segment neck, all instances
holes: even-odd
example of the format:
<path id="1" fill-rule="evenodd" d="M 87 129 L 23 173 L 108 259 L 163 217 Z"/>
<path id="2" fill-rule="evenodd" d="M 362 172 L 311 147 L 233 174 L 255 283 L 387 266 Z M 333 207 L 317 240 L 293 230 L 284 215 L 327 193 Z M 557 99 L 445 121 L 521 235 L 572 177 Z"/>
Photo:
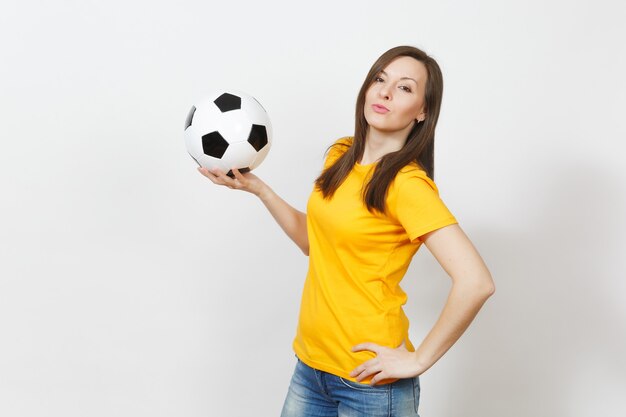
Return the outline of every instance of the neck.
<path id="1" fill-rule="evenodd" d="M 378 161 L 386 154 L 400 150 L 406 142 L 407 136 L 412 126 L 409 126 L 409 130 L 405 130 L 392 132 L 387 132 L 381 131 L 369 126 L 365 139 L 365 146 L 363 156 L 360 163 L 364 165 Z"/>

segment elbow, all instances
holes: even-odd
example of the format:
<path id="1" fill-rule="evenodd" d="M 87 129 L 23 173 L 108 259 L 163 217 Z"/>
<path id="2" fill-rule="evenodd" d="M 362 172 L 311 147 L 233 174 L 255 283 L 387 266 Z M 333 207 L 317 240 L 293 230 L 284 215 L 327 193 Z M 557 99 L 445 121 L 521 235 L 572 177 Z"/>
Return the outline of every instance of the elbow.
<path id="1" fill-rule="evenodd" d="M 491 284 L 485 288 L 485 294 L 487 298 L 488 298 L 494 295 L 495 291 L 495 285 L 492 281 Z"/>
<path id="2" fill-rule="evenodd" d="M 487 284 L 477 285 L 472 288 L 467 290 L 467 294 L 478 302 L 483 303 L 487 301 L 495 292 L 495 287 L 492 283 L 491 285 Z"/>
<path id="3" fill-rule="evenodd" d="M 298 241 L 301 243 L 297 244 L 305 256 L 309 256 L 309 246 L 308 229 L 307 225 L 306 214 L 302 212 L 301 221 L 301 226 L 300 231 L 298 235 L 299 237 Z"/>
<path id="4" fill-rule="evenodd" d="M 309 256 L 309 251 L 310 247 L 308 237 L 304 236 L 305 237 L 300 239 L 294 240 L 294 241 L 298 247 L 302 252 L 305 256 Z"/>
<path id="5" fill-rule="evenodd" d="M 488 298 L 494 295 L 495 291 L 495 285 L 491 276 L 489 275 L 484 281 L 483 285 L 481 287 L 481 291 L 485 297 L 486 298 Z"/>
<path id="6" fill-rule="evenodd" d="M 457 282 L 459 288 L 467 294 L 480 299 L 485 300 L 492 296 L 495 292 L 495 285 L 490 275 L 480 276 L 482 277 L 477 276 L 473 279 L 461 282 Z"/>

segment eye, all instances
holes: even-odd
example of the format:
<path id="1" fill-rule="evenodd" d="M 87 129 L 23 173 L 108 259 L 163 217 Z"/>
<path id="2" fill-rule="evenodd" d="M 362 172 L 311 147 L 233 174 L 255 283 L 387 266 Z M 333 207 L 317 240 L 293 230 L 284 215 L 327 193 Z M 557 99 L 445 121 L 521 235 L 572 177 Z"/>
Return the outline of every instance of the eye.
<path id="1" fill-rule="evenodd" d="M 384 78 L 383 80 L 380 76 L 376 76 L 378 77 L 375 77 L 374 81 L 377 82 L 384 82 Z"/>
<path id="2" fill-rule="evenodd" d="M 409 92 L 407 93 L 411 93 L 412 90 L 407 86 L 400 86 L 400 88 L 404 91 Z"/>

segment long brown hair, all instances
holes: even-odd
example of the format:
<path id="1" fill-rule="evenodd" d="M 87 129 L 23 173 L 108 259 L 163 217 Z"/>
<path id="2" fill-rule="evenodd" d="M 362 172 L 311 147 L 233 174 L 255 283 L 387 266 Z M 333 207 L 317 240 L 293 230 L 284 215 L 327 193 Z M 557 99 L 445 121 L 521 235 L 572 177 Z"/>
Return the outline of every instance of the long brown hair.
<path id="1" fill-rule="evenodd" d="M 443 81 L 441 71 L 436 61 L 420 49 L 410 46 L 397 46 L 382 54 L 371 67 L 359 91 L 356 104 L 354 139 L 350 148 L 329 167 L 322 172 L 315 182 L 316 187 L 320 190 L 325 198 L 330 198 L 345 179 L 357 161 L 361 160 L 364 152 L 366 135 L 369 127 L 364 114 L 365 95 L 377 76 L 390 62 L 399 57 L 406 56 L 411 57 L 423 63 L 427 71 L 427 79 L 425 87 L 425 109 L 426 117 L 424 121 L 413 126 L 402 149 L 387 154 L 380 159 L 370 179 L 363 190 L 363 199 L 369 212 L 385 213 L 385 201 L 388 188 L 398 172 L 404 167 L 412 162 L 416 162 L 427 174 L 430 178 L 434 180 L 434 134 L 440 111 L 443 89 Z"/>

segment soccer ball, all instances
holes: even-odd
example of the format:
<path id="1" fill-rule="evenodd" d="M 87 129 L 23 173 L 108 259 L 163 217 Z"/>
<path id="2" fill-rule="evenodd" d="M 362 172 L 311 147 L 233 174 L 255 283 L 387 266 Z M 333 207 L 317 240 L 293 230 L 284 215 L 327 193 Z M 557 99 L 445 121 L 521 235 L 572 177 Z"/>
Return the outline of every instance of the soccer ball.
<path id="1" fill-rule="evenodd" d="M 271 146 L 272 130 L 268 114 L 258 101 L 253 97 L 243 92 L 230 90 L 221 90 L 208 95 L 193 105 L 186 118 L 184 135 L 187 151 L 199 166 L 211 169 L 216 167 L 233 177 L 231 168 L 237 168 L 241 173 L 250 171 L 257 167 L 265 158 Z"/>

